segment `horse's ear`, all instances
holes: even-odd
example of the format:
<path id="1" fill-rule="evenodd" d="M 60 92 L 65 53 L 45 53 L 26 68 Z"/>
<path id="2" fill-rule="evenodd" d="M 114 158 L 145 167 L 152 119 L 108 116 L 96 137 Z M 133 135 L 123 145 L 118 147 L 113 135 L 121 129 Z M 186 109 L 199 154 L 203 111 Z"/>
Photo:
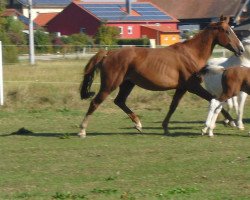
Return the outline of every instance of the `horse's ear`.
<path id="1" fill-rule="evenodd" d="M 223 17 L 225 16 L 221 15 L 220 18 L 221 23 L 223 21 L 227 23 L 228 24 L 230 20 L 230 17 L 229 16 Z"/>

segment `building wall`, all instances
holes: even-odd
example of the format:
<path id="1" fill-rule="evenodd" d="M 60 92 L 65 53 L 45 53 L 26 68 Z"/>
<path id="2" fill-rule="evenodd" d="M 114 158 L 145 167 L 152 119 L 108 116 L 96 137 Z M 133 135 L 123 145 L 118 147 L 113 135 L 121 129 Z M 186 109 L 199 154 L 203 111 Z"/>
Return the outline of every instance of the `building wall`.
<path id="1" fill-rule="evenodd" d="M 141 31 L 140 26 L 139 24 L 131 23 L 111 23 L 107 25 L 110 26 L 115 26 L 119 28 L 120 28 L 121 32 L 120 34 L 120 38 L 124 39 L 125 38 L 140 38 L 141 36 Z"/>
<path id="2" fill-rule="evenodd" d="M 67 7 L 47 24 L 47 28 L 49 32 L 59 32 L 63 35 L 70 35 L 76 33 L 80 33 L 80 29 L 85 28 L 86 32 L 85 33 L 91 36 L 95 35 L 95 34 L 97 30 L 100 25 L 100 22 L 94 17 L 88 13 L 86 12 L 78 6 L 76 4 L 72 3 Z"/>
<path id="3" fill-rule="evenodd" d="M 58 13 L 62 11 L 64 9 L 62 8 L 33 8 L 32 11 L 32 20 L 34 20 L 40 12 L 41 13 L 53 13 L 57 12 Z M 22 13 L 25 17 L 29 18 L 29 12 L 27 8 L 25 7 L 23 7 Z"/>
<path id="4" fill-rule="evenodd" d="M 167 46 L 171 45 L 175 43 L 180 42 L 180 35 L 176 33 L 169 34 L 167 33 L 161 33 L 160 36 L 160 45 Z"/>
<path id="5" fill-rule="evenodd" d="M 180 41 L 180 37 L 179 33 L 169 33 L 158 31 L 157 30 L 142 26 L 141 27 L 141 36 L 146 36 L 150 39 L 155 39 L 157 45 L 161 45 L 168 46 L 175 43 Z M 164 24 L 159 25 L 162 26 L 167 26 L 173 30 L 177 30 L 177 24 L 175 23 L 168 24 L 166 23 Z"/>

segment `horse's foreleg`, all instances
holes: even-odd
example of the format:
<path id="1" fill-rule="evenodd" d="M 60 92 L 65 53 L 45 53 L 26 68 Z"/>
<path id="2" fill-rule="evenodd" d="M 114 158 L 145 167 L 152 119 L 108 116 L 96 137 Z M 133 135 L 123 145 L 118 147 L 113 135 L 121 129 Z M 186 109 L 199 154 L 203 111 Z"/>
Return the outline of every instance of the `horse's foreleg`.
<path id="1" fill-rule="evenodd" d="M 125 81 L 120 85 L 120 89 L 118 94 L 114 101 L 114 103 L 124 111 L 130 118 L 135 124 L 135 128 L 139 131 L 141 132 L 142 130 L 142 126 L 140 121 L 137 115 L 127 107 L 126 102 L 126 100 L 129 95 L 133 89 L 135 85 L 135 84 L 129 81 Z"/>
<path id="2" fill-rule="evenodd" d="M 214 136 L 213 131 L 216 126 L 216 121 L 219 114 L 222 108 L 222 103 L 217 100 L 213 99 L 211 102 L 211 112 L 213 112 L 212 116 L 210 120 L 210 123 L 208 129 L 208 134 L 211 138 L 212 137 Z"/>
<path id="3" fill-rule="evenodd" d="M 83 120 L 81 125 L 81 129 L 78 135 L 79 136 L 82 138 L 86 137 L 86 130 L 88 123 L 89 119 L 91 115 L 98 107 L 106 98 L 110 93 L 111 92 L 104 91 L 100 91 L 96 96 L 91 102 L 89 106 L 89 108 Z"/>
<path id="4" fill-rule="evenodd" d="M 208 115 L 205 123 L 205 127 L 202 130 L 202 135 L 204 135 L 208 132 L 209 128 L 210 127 L 211 127 L 212 118 L 213 118 L 215 111 L 218 106 L 218 102 L 220 102 L 215 99 L 213 99 L 210 101 Z"/>
<path id="5" fill-rule="evenodd" d="M 244 125 L 242 119 L 243 121 L 243 115 L 245 102 L 248 95 L 248 94 L 244 92 L 240 92 L 239 99 L 239 107 L 237 119 L 237 126 L 240 130 L 244 130 Z"/>
<path id="6" fill-rule="evenodd" d="M 176 91 L 173 97 L 172 101 L 170 105 L 169 110 L 166 117 L 165 118 L 162 124 L 162 126 L 164 130 L 164 134 L 169 134 L 168 127 L 169 122 L 172 115 L 175 111 L 181 99 L 186 92 L 188 90 L 182 89 L 176 89 Z"/>
<path id="7" fill-rule="evenodd" d="M 192 85 L 188 87 L 188 91 L 208 101 L 211 101 L 213 98 L 213 96 L 206 90 L 197 82 L 197 84 L 192 84 Z M 226 110 L 222 108 L 221 112 L 225 118 L 229 120 L 231 125 L 233 126 L 234 122 L 233 118 L 231 116 Z"/>

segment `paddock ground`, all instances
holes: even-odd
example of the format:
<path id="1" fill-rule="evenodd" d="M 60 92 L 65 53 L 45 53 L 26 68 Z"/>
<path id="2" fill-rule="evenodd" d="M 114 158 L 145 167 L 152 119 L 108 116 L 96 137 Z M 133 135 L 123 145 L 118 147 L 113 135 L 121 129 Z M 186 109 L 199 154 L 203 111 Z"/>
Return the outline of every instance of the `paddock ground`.
<path id="1" fill-rule="evenodd" d="M 4 66 L 4 82 L 5 105 L 1 107 L 0 118 L 0 199 L 109 199 L 212 199 L 250 199 L 250 178 L 249 129 L 250 115 L 249 100 L 246 105 L 245 116 L 246 131 L 242 131 L 232 128 L 223 126 L 220 119 L 215 132 L 216 137 L 210 138 L 201 135 L 200 131 L 203 125 L 207 110 L 208 103 L 190 94 L 185 96 L 173 117 L 170 126 L 171 135 L 167 137 L 162 134 L 161 122 L 164 118 L 169 106 L 173 91 L 163 92 L 151 92 L 135 88 L 127 102 L 140 117 L 143 125 L 143 134 L 139 134 L 133 127 L 133 125 L 126 115 L 112 103 L 116 93 L 115 91 L 96 112 L 90 121 L 87 138 L 79 139 L 76 135 L 79 130 L 79 125 L 90 101 L 81 101 L 78 92 L 85 60 L 42 62 L 33 67 L 24 64 Z M 97 77 L 94 87 L 95 92 L 99 83 Z"/>

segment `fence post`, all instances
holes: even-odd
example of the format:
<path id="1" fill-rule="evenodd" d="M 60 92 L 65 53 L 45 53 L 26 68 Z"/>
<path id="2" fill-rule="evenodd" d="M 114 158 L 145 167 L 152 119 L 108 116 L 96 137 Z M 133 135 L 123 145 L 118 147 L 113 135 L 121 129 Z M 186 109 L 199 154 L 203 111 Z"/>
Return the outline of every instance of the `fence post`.
<path id="1" fill-rule="evenodd" d="M 2 57 L 3 59 L 2 54 L 2 41 L 0 41 L 0 105 L 3 105 L 4 104 L 3 89 L 3 66 Z"/>

